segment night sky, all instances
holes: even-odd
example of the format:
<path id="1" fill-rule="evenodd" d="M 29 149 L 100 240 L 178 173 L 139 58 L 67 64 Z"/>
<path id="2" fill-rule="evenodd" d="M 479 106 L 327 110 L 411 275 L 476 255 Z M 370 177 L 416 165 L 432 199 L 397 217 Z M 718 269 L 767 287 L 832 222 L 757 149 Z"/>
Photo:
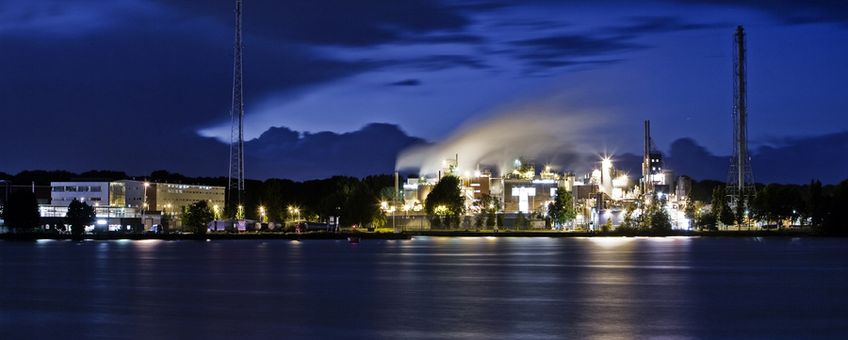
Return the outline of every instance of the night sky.
<path id="1" fill-rule="evenodd" d="M 245 0 L 245 51 L 246 137 L 267 137 L 248 144 L 247 177 L 315 178 L 338 174 L 360 175 L 392 171 L 397 152 L 422 140 L 437 143 L 496 117 L 537 110 L 559 117 L 557 125 L 580 119 L 580 153 L 638 153 L 641 147 L 641 121 L 651 119 L 657 146 L 670 154 L 673 141 L 688 137 L 709 156 L 731 153 L 732 36 L 735 25 L 744 25 L 748 35 L 750 146 L 777 161 L 801 154 L 814 158 L 818 142 L 839 153 L 807 160 L 797 177 L 763 169 L 784 166 L 755 161 L 755 177 L 766 180 L 805 181 L 825 157 L 841 160 L 848 151 L 848 1 L 662 1 L 646 2 L 618 1 L 414 1 L 317 0 L 301 1 Z M 0 145 L 3 149 L 0 171 L 15 172 L 25 169 L 116 169 L 139 175 L 159 168 L 206 176 L 226 176 L 229 124 L 232 77 L 233 1 L 185 0 L 0 0 Z M 844 159 L 825 176 L 848 178 Z M 773 150 L 794 150 L 788 157 Z M 720 170 L 700 177 L 719 177 Z M 563 125 L 566 134 L 575 128 Z"/>

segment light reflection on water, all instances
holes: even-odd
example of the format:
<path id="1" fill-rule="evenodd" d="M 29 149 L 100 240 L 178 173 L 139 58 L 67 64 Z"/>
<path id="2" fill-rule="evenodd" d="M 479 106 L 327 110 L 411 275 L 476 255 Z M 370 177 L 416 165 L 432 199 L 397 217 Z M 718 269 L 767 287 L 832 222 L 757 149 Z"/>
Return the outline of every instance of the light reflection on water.
<path id="1" fill-rule="evenodd" d="M 356 245 L 343 241 L 298 241 L 276 240 L 238 241 L 41 241 L 33 243 L 0 242 L 0 338 L 87 337 L 117 338 L 186 337 L 221 338 L 358 338 L 381 339 L 450 338 L 723 338 L 778 337 L 805 338 L 813 327 L 819 336 L 838 336 L 846 333 L 848 269 L 848 241 L 840 239 L 650 238 L 626 237 L 554 238 L 469 238 L 417 237 L 412 240 L 365 240 Z"/>

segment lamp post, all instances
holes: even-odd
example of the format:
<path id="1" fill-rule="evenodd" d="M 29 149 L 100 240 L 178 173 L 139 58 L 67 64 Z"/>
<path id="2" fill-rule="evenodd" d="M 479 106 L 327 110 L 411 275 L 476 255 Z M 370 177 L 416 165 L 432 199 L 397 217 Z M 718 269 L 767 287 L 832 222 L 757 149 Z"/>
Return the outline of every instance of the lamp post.
<path id="1" fill-rule="evenodd" d="M 144 212 L 146 208 L 147 210 L 147 189 L 150 185 L 150 183 L 148 182 L 144 182 L 144 189 L 142 189 L 143 192 L 141 196 L 142 196 L 141 210 L 141 223 L 143 229 L 144 227 Z"/>

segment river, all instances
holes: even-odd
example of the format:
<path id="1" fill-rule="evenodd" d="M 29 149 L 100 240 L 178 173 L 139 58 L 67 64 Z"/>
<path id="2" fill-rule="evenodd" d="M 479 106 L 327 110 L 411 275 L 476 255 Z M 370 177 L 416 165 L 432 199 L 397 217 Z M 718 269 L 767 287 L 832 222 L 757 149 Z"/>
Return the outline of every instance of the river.
<path id="1" fill-rule="evenodd" d="M 0 241 L 0 339 L 39 338 L 305 338 L 412 339 L 449 338 L 485 339 L 616 338 L 848 338 L 848 239 L 808 238 L 729 238 L 707 237 L 630 238 L 618 237 L 568 238 L 484 238 L 416 237 L 411 240 L 364 240 L 359 245 L 341 241 L 238 240 L 226 241 L 52 241 L 22 242 Z"/>

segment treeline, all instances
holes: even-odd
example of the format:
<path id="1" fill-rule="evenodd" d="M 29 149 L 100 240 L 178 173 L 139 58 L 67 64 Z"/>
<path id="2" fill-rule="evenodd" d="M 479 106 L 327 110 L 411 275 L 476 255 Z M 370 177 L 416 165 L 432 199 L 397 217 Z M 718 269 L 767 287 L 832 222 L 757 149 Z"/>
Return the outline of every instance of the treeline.
<path id="1" fill-rule="evenodd" d="M 780 184 L 756 185 L 756 195 L 747 199 L 747 212 L 739 204 L 737 209 L 731 208 L 723 185 L 714 186 L 711 199 L 707 202 L 692 198 L 703 203 L 710 202 L 711 210 L 702 214 L 696 210 L 692 210 L 697 225 L 702 228 L 711 228 L 721 225 L 747 226 L 753 223 L 758 222 L 769 227 L 779 228 L 796 223 L 800 226 L 811 227 L 823 233 L 832 234 L 848 234 L 848 179 L 836 185 L 824 185 L 819 181 L 815 180 L 806 185 Z"/>
<path id="2" fill-rule="evenodd" d="M 391 201 L 394 194 L 394 175 L 373 175 L 362 178 L 339 176 L 323 179 L 299 182 L 286 179 L 245 180 L 244 216 L 249 219 L 260 220 L 259 207 L 264 208 L 266 218 L 271 221 L 282 222 L 295 218 L 313 221 L 326 221 L 331 217 L 341 217 L 342 226 L 361 225 L 382 225 L 385 221 L 385 216 L 380 206 L 381 201 Z M 91 171 L 80 173 L 74 173 L 66 171 L 42 171 L 24 171 L 15 175 L 0 173 L 0 179 L 9 181 L 15 184 L 28 185 L 33 182 L 37 185 L 48 185 L 52 182 L 93 180 L 112 181 L 128 179 L 160 182 L 222 186 L 226 187 L 228 183 L 227 177 L 190 177 L 162 170 L 155 171 L 147 176 L 128 176 L 125 172 L 109 171 Z M 229 205 L 224 213 L 228 216 L 235 216 L 236 207 Z"/>

